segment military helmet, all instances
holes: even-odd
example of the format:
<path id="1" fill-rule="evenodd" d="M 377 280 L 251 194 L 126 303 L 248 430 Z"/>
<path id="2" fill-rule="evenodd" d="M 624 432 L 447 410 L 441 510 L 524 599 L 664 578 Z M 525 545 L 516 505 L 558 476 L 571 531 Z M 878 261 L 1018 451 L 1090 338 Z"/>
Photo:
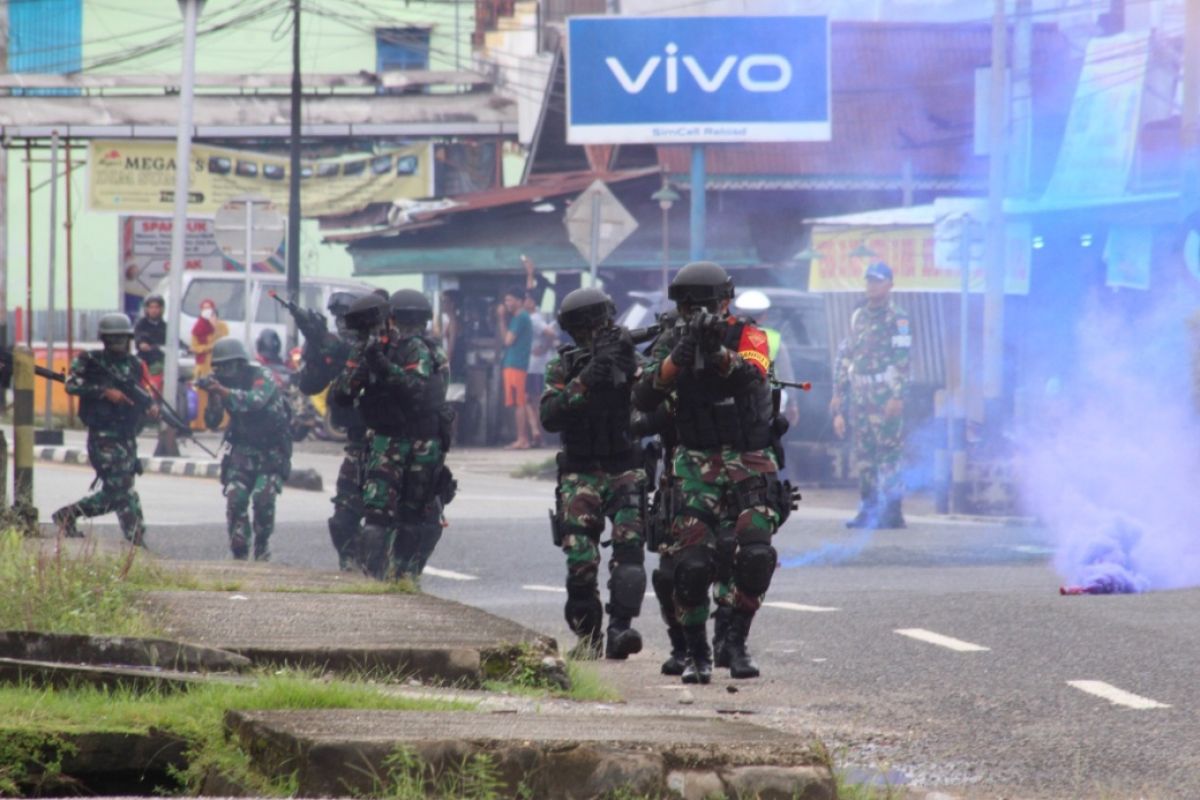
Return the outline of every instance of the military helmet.
<path id="1" fill-rule="evenodd" d="M 391 315 L 397 322 L 422 325 L 432 319 L 433 310 L 430 302 L 423 292 L 411 289 L 401 289 L 392 294 L 389 302 Z"/>
<path id="2" fill-rule="evenodd" d="M 704 304 L 732 298 L 733 294 L 733 282 L 725 270 L 717 263 L 706 261 L 688 263 L 676 275 L 668 289 L 668 298 L 677 303 Z"/>
<path id="3" fill-rule="evenodd" d="M 335 291 L 331 295 L 327 305 L 327 309 L 332 316 L 339 317 L 347 313 L 352 305 L 361 295 L 347 291 Z"/>
<path id="4" fill-rule="evenodd" d="M 228 337 L 217 340 L 212 351 L 211 363 L 215 366 L 223 363 L 239 360 L 249 362 L 249 355 L 240 339 Z"/>
<path id="5" fill-rule="evenodd" d="M 258 354 L 273 360 L 281 360 L 282 343 L 278 334 L 272 329 L 268 328 L 263 330 L 258 336 L 255 343 L 255 347 Z"/>
<path id="6" fill-rule="evenodd" d="M 386 301 L 377 294 L 373 292 L 366 295 L 361 296 L 353 302 L 343 317 L 343 322 L 348 328 L 358 331 L 366 331 L 382 323 L 386 316 L 388 305 Z"/>
<path id="7" fill-rule="evenodd" d="M 104 315 L 100 320 L 98 326 L 98 337 L 103 340 L 107 336 L 134 336 L 134 331 L 128 317 L 125 313 L 115 312 Z"/>
<path id="8" fill-rule="evenodd" d="M 562 301 L 557 316 L 557 320 L 561 328 L 569 332 L 591 330 L 611 321 L 615 316 L 615 307 L 608 295 L 599 289 L 590 287 L 573 290 Z"/>

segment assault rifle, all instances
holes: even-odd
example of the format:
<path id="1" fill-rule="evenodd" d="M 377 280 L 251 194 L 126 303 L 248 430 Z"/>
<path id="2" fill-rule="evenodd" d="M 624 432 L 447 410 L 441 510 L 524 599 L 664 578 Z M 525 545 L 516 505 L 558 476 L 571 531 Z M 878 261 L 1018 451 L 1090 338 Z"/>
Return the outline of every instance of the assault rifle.
<path id="1" fill-rule="evenodd" d="M 569 363 L 574 359 L 585 356 L 590 359 L 613 354 L 623 339 L 622 333 L 627 332 L 633 345 L 636 346 L 656 339 L 662 331 L 662 326 L 657 324 L 642 328 L 626 330 L 612 323 L 599 331 L 593 337 L 591 344 L 588 348 L 578 346 L 565 351 L 562 358 Z M 626 377 L 623 373 L 615 373 L 614 378 L 614 385 L 618 387 L 624 384 Z"/>
<path id="2" fill-rule="evenodd" d="M 268 295 L 288 310 L 295 321 L 297 328 L 304 336 L 306 340 L 318 341 L 328 330 L 327 321 L 324 315 L 315 310 L 302 308 L 294 302 L 281 297 L 273 290 L 269 290 Z"/>

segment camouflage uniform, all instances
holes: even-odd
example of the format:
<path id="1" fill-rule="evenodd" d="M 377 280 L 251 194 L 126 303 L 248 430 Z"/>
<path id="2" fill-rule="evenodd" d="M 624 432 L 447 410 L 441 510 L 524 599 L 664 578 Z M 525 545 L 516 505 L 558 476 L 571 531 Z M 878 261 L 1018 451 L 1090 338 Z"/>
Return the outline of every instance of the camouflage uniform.
<path id="1" fill-rule="evenodd" d="M 144 544 L 145 531 L 139 495 L 134 488 L 135 476 L 141 472 L 136 437 L 143 424 L 143 415 L 132 406 L 115 404 L 103 398 L 103 392 L 114 384 L 93 362 L 102 363 L 129 382 L 144 386 L 149 384 L 150 376 L 145 364 L 136 356 L 95 351 L 80 354 L 72 362 L 65 384 L 67 393 L 82 398 L 80 417 L 88 427 L 87 451 L 89 460 L 101 485 L 100 490 L 54 513 L 53 518 L 69 535 L 78 535 L 75 522 L 78 517 L 92 517 L 115 511 L 125 539 L 137 545 Z"/>
<path id="2" fill-rule="evenodd" d="M 360 561 L 368 573 L 377 578 L 419 577 L 442 533 L 442 511 L 450 478 L 443 461 L 449 442 L 449 421 L 444 415 L 448 361 L 436 342 L 414 333 L 391 342 L 370 367 L 366 351 L 351 361 L 333 385 L 334 402 L 346 406 L 352 403 L 360 412 L 369 430 L 361 495 L 365 523 L 360 544 Z"/>
<path id="3" fill-rule="evenodd" d="M 222 460 L 221 479 L 227 502 L 227 524 L 231 553 L 235 559 L 248 559 L 251 538 L 255 560 L 270 560 L 269 540 L 273 531 L 276 499 L 290 473 L 292 448 L 289 405 L 268 368 L 247 363 L 242 369 L 241 388 L 231 387 L 227 398 L 212 394 L 205 409 L 204 420 L 208 429 L 217 430 L 228 411 L 231 422 L 224 438 L 230 445 L 230 451 Z M 248 512 L 253 505 L 253 524 Z"/>
<path id="4" fill-rule="evenodd" d="M 637 458 L 630 430 L 630 389 L 633 372 L 628 373 L 622 387 L 610 386 L 585 387 L 579 375 L 585 359 L 570 357 L 580 349 L 566 346 L 546 365 L 545 389 L 540 401 L 540 419 L 547 432 L 562 432 L 564 450 L 559 456 L 559 475 L 556 489 L 555 540 L 567 557 L 567 598 L 564 613 L 569 626 L 580 639 L 576 657 L 598 657 L 603 639 L 603 613 L 599 593 L 600 540 L 608 518 L 612 520 L 612 556 L 609 562 L 609 620 L 607 657 L 620 660 L 641 650 L 641 635 L 630 627 L 631 620 L 639 616 L 646 585 L 643 539 L 646 470 L 636 467 Z"/>
<path id="5" fill-rule="evenodd" d="M 328 522 L 330 537 L 338 556 L 339 567 L 344 570 L 353 570 L 358 566 L 358 533 L 363 514 L 361 477 L 364 471 L 367 448 L 367 431 L 360 415 L 352 408 L 335 405 L 330 407 L 334 424 L 346 431 L 347 438 L 332 500 L 334 511 Z M 318 394 L 332 383 L 344 369 L 353 354 L 352 346 L 335 335 L 327 333 L 318 339 L 306 339 L 303 368 L 300 373 L 298 384 L 301 391 L 308 395 Z"/>
<path id="6" fill-rule="evenodd" d="M 891 302 L 877 309 L 866 306 L 859 307 L 851 317 L 851 332 L 841 346 L 835 370 L 835 395 L 849 400 L 849 420 L 854 433 L 853 463 L 859 474 L 860 495 L 865 509 L 877 515 L 889 503 L 898 503 L 904 492 L 901 465 L 903 446 L 903 416 L 887 417 L 884 409 L 890 399 L 903 399 L 909 375 L 909 356 L 912 340 L 908 314 Z"/>

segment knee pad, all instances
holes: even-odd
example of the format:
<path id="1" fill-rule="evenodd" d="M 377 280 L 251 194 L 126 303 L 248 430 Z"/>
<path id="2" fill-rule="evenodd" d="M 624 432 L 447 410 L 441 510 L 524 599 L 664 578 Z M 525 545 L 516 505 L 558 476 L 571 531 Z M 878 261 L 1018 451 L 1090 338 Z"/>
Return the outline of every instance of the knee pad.
<path id="1" fill-rule="evenodd" d="M 564 607 L 564 617 L 572 632 L 579 636 L 592 635 L 600 631 L 603 620 L 603 611 L 594 582 L 586 582 L 582 580 L 576 580 L 577 576 L 573 575 L 567 579 L 568 598 Z"/>
<path id="2" fill-rule="evenodd" d="M 735 560 L 734 577 L 737 589 L 744 594 L 754 596 L 764 595 L 769 587 L 777 561 L 777 551 L 768 544 L 760 542 L 751 542 L 743 545 L 738 551 Z"/>
<path id="3" fill-rule="evenodd" d="M 689 547 L 681 551 L 676 558 L 674 574 L 675 593 L 684 604 L 690 606 L 698 606 L 706 603 L 708 591 L 713 579 L 712 555 L 707 547 Z"/>
<path id="4" fill-rule="evenodd" d="M 674 580 L 673 571 L 673 567 L 668 568 L 664 566 L 654 570 L 651 575 L 651 582 L 656 596 L 661 604 L 668 602 L 673 603 Z"/>
<path id="5" fill-rule="evenodd" d="M 590 569 L 585 572 L 569 573 L 565 582 L 569 600 L 582 599 L 590 600 L 596 596 L 597 584 L 594 573 Z"/>
<path id="6" fill-rule="evenodd" d="M 608 607 L 609 614 L 616 617 L 635 617 L 639 615 L 646 588 L 646 574 L 642 564 L 618 564 L 613 570 L 608 583 L 610 601 Z"/>

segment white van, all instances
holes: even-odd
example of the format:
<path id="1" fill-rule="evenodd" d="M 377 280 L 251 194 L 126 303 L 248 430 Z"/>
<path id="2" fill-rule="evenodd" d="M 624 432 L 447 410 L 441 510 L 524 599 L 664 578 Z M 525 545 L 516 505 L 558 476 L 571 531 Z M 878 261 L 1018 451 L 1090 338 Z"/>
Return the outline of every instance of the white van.
<path id="1" fill-rule="evenodd" d="M 180 338 L 185 342 L 189 341 L 192 328 L 198 318 L 201 302 L 210 298 L 215 304 L 219 316 L 228 326 L 231 338 L 243 339 L 245 328 L 245 277 L 242 273 L 190 270 L 183 273 L 183 296 Z M 250 341 L 252 355 L 254 341 L 263 330 L 271 327 L 285 340 L 289 312 L 268 294 L 275 290 L 283 299 L 287 297 L 285 276 L 272 273 L 251 276 L 249 306 L 253 310 Z M 363 294 L 371 292 L 374 288 L 358 281 L 321 277 L 301 277 L 299 303 L 301 307 L 318 311 L 325 316 L 330 330 L 334 330 L 334 321 L 325 309 L 333 292 L 345 291 Z M 155 293 L 169 297 L 169 279 L 163 279 Z"/>

